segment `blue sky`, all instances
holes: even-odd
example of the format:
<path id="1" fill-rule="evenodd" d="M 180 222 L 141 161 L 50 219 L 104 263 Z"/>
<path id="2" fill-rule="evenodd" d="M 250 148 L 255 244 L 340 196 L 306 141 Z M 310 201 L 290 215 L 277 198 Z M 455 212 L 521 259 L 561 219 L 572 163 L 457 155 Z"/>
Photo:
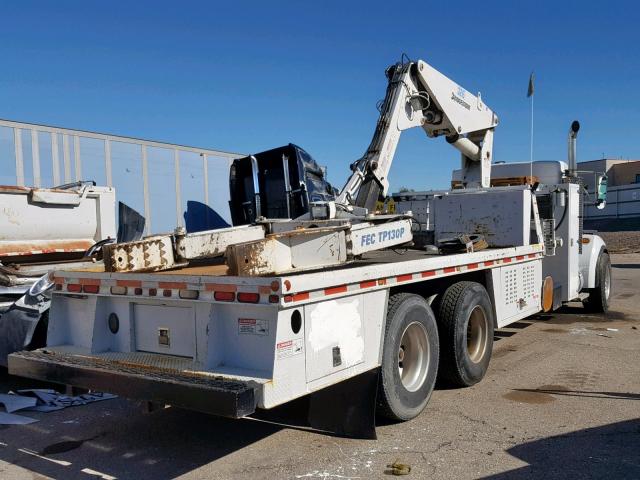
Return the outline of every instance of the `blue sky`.
<path id="1" fill-rule="evenodd" d="M 377 116 L 375 105 L 385 92 L 384 69 L 406 52 L 411 58 L 422 58 L 472 92 L 481 91 L 484 101 L 501 117 L 494 141 L 494 160 L 510 161 L 529 159 L 529 103 L 525 92 L 530 71 L 536 71 L 534 159 L 566 159 L 566 133 L 572 119 L 580 119 L 579 158 L 584 160 L 603 157 L 640 158 L 637 138 L 640 127 L 640 58 L 638 42 L 640 7 L 633 2 L 547 1 L 427 2 L 224 2 L 34 2 L 4 2 L 0 9 L 0 118 L 105 132 L 246 153 L 256 152 L 290 142 L 302 146 L 329 169 L 330 180 L 339 187 L 348 175 L 348 164 L 361 155 L 369 143 Z M 417 130 L 404 133 L 390 178 L 392 190 L 404 186 L 420 189 L 448 186 L 451 169 L 458 167 L 458 154 L 441 139 L 432 140 Z"/>

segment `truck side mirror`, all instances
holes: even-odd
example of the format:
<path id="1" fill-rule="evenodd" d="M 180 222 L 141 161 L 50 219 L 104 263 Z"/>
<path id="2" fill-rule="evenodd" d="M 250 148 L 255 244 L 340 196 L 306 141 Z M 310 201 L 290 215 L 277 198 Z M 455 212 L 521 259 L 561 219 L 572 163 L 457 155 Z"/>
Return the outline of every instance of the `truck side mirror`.
<path id="1" fill-rule="evenodd" d="M 596 199 L 596 207 L 601 210 L 605 208 L 606 204 L 607 190 L 607 176 L 603 174 L 597 176 Z"/>

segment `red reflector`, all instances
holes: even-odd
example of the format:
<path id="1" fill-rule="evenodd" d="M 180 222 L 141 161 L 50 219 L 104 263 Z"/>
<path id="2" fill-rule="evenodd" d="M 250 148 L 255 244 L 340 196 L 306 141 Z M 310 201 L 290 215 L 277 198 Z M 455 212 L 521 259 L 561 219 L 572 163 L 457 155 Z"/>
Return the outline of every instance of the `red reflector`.
<path id="1" fill-rule="evenodd" d="M 150 288 L 148 292 L 149 296 L 156 296 L 157 294 L 157 289 L 153 288 Z"/>
<path id="2" fill-rule="evenodd" d="M 96 294 L 99 292 L 99 288 L 101 288 L 97 285 L 84 285 L 83 288 L 83 292 L 86 293 Z"/>
<path id="3" fill-rule="evenodd" d="M 257 293 L 241 292 L 236 295 L 238 296 L 237 297 L 238 301 L 248 303 L 258 303 L 260 299 L 260 295 Z"/>
<path id="4" fill-rule="evenodd" d="M 135 295 L 142 295 L 143 291 L 142 288 L 137 287 L 134 291 Z"/>
<path id="5" fill-rule="evenodd" d="M 163 296 L 166 297 L 171 297 L 172 295 L 172 291 L 168 289 L 164 289 L 166 290 L 163 290 Z"/>
<path id="6" fill-rule="evenodd" d="M 67 290 L 70 292 L 76 293 L 80 293 L 82 289 L 81 285 L 79 284 L 68 284 L 67 286 Z"/>
<path id="7" fill-rule="evenodd" d="M 278 303 L 279 301 L 279 296 L 277 295 L 269 295 L 269 302 L 272 303 Z"/>
<path id="8" fill-rule="evenodd" d="M 233 292 L 219 291 L 215 291 L 214 294 L 214 299 L 218 301 L 224 301 L 228 302 L 236 300 L 235 299 L 235 293 Z"/>

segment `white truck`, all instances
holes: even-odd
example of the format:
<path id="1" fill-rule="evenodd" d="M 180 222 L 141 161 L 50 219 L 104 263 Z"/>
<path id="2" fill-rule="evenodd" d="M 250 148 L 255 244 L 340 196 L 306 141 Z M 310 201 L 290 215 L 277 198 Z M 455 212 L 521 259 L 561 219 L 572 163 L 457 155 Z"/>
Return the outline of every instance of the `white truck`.
<path id="1" fill-rule="evenodd" d="M 388 88 L 374 137 L 364 156 L 352 165 L 352 174 L 335 201 L 312 204 L 309 214 L 293 221 L 260 219 L 254 225 L 193 234 L 183 232 L 105 247 L 105 271 L 57 270 L 46 348 L 12 354 L 8 366 L 12 374 L 117 393 L 124 396 L 238 418 L 306 396 L 309 401 L 309 423 L 314 427 L 352 436 L 375 438 L 375 412 L 399 421 L 414 418 L 425 408 L 438 375 L 459 387 L 469 386 L 481 381 L 490 363 L 494 329 L 579 298 L 594 310 L 607 310 L 611 284 L 610 262 L 602 239 L 581 232 L 580 208 L 582 195 L 573 163 L 541 166 L 525 164 L 510 186 L 491 186 L 492 140 L 498 118 L 482 101 L 422 61 L 398 63 L 387 69 Z M 407 200 L 419 214 L 376 215 L 371 213 L 379 196 L 386 194 L 391 163 L 402 130 L 421 126 L 430 137 L 444 136 L 462 155 L 462 166 L 455 179 L 459 188 Z M 433 243 L 441 247 L 411 248 L 413 236 L 426 230 L 433 233 Z M 570 134 L 570 152 L 575 152 L 576 123 Z"/>

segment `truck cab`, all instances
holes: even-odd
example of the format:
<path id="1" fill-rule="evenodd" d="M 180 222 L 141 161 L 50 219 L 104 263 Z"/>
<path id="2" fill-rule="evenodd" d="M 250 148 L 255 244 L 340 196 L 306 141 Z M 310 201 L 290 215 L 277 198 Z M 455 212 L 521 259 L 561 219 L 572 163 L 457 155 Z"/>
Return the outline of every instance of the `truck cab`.
<path id="1" fill-rule="evenodd" d="M 335 197 L 335 189 L 326 181 L 324 169 L 302 148 L 292 143 L 284 146 L 234 160 L 230 169 L 230 209 L 233 226 L 252 224 L 260 217 L 275 219 L 297 218 L 308 212 L 310 203 L 332 201 Z"/>

